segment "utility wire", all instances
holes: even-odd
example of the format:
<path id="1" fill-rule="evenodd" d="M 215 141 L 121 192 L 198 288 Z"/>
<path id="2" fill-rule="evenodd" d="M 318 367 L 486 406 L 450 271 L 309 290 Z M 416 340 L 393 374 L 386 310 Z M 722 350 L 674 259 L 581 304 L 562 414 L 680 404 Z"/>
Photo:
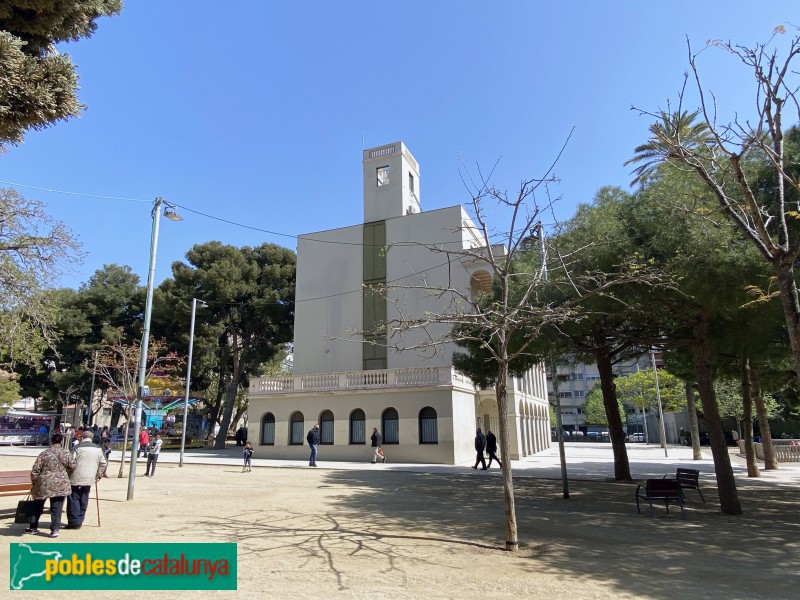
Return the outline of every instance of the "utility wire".
<path id="1" fill-rule="evenodd" d="M 278 232 L 245 224 L 199 211 L 177 203 L 169 202 L 170 205 L 200 216 L 245 229 L 276 236 L 299 240 L 321 243 L 363 247 L 385 247 L 387 244 L 365 244 L 361 243 L 322 239 Z M 145 199 L 100 195 L 69 191 L 17 183 L 4 180 L 0 180 L 0 184 L 39 190 L 59 194 L 91 198 L 137 202 L 142 203 L 152 203 L 152 200 Z M 419 242 L 395 242 L 393 246 L 416 246 L 422 244 Z M 502 240 L 507 237 L 507 233 L 499 233 L 489 237 Z M 453 242 L 451 240 L 447 242 L 429 242 L 424 245 L 435 245 Z"/>

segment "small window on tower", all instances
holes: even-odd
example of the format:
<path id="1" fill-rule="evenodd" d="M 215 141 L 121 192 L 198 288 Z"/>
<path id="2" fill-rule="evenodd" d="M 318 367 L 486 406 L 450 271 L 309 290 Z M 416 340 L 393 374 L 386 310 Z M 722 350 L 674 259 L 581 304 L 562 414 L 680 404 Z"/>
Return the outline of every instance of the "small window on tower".
<path id="1" fill-rule="evenodd" d="M 411 173 L 409 173 L 409 189 L 412 194 L 415 194 L 415 186 L 414 175 Z"/>
<path id="2" fill-rule="evenodd" d="M 387 165 L 382 167 L 378 167 L 376 171 L 377 177 L 377 183 L 378 187 L 388 185 L 389 181 L 389 168 Z"/>

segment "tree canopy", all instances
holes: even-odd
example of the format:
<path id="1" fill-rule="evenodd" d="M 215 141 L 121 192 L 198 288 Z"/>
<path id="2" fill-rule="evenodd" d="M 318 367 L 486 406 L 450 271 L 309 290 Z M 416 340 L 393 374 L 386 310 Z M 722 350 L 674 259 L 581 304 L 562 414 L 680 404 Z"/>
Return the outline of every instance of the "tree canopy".
<path id="1" fill-rule="evenodd" d="M 10 189 L 0 189 L 0 300 L 0 364 L 10 365 L 15 363 L 38 364 L 45 350 L 53 345 L 57 337 L 54 328 L 57 313 L 50 289 L 57 276 L 80 259 L 79 245 L 66 226 L 48 216 L 41 202 L 27 199 Z"/>
<path id="2" fill-rule="evenodd" d="M 98 18 L 118 14 L 122 9 L 122 0 L 14 0 L 0 3 L 0 152 L 8 145 L 22 143 L 25 131 L 43 129 L 58 121 L 78 116 L 83 107 L 77 99 L 78 79 L 75 66 L 68 55 L 60 54 L 56 49 L 55 44 L 88 38 L 96 31 Z"/>

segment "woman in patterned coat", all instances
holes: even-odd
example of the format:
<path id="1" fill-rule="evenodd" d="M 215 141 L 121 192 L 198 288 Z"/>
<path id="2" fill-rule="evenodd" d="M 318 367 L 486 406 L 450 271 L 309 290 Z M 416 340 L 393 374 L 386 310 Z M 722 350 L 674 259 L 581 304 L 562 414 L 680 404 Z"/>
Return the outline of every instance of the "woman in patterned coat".
<path id="1" fill-rule="evenodd" d="M 35 512 L 30 521 L 30 525 L 24 532 L 32 534 L 38 534 L 38 524 L 44 509 L 45 500 L 49 498 L 51 520 L 49 537 L 54 538 L 58 537 L 61 523 L 61 515 L 65 498 L 71 493 L 70 474 L 76 467 L 75 459 L 69 452 L 61 447 L 63 436 L 59 433 L 54 433 L 51 439 L 51 446 L 37 457 L 31 472 L 32 489 L 31 495 L 35 503 Z"/>

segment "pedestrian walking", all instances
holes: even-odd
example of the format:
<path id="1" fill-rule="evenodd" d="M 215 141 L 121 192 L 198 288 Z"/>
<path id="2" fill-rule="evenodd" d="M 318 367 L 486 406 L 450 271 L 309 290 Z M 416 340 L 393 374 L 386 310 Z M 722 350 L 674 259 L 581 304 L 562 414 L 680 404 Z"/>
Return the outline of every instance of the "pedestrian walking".
<path id="1" fill-rule="evenodd" d="M 320 442 L 319 425 L 315 424 L 307 434 L 307 441 L 311 450 L 309 462 L 309 466 L 317 467 L 316 461 L 319 442 Z"/>
<path id="2" fill-rule="evenodd" d="M 244 462 L 242 472 L 251 472 L 252 470 L 251 464 L 254 451 L 250 442 L 245 440 L 243 454 L 243 458 Z"/>
<path id="3" fill-rule="evenodd" d="M 35 505 L 35 513 L 30 519 L 28 528 L 24 532 L 35 535 L 39 533 L 39 521 L 44 508 L 45 500 L 49 499 L 51 520 L 49 537 L 54 538 L 58 537 L 61 523 L 61 516 L 65 499 L 71 492 L 69 475 L 75 468 L 75 459 L 68 451 L 60 447 L 64 439 L 62 434 L 56 432 L 51 438 L 51 446 L 37 457 L 31 471 L 31 478 L 32 484 L 31 495 Z"/>
<path id="4" fill-rule="evenodd" d="M 107 463 L 110 463 L 110 456 L 112 451 L 110 439 L 105 439 L 102 446 L 103 455 L 105 458 Z M 108 477 L 107 472 L 108 468 L 107 467 L 103 474 L 103 477 L 106 478 Z"/>
<path id="5" fill-rule="evenodd" d="M 491 430 L 487 430 L 486 439 L 486 451 L 489 456 L 489 460 L 487 468 L 490 468 L 493 460 L 497 462 L 499 467 L 502 468 L 502 464 L 496 453 L 497 451 L 497 441 L 496 437 Z"/>
<path id="6" fill-rule="evenodd" d="M 246 442 L 247 436 L 247 429 L 242 424 L 237 430 L 235 436 L 237 446 L 244 446 Z"/>
<path id="7" fill-rule="evenodd" d="M 482 466 L 482 470 L 487 470 L 484 455 L 484 450 L 486 446 L 486 439 L 480 428 L 478 426 L 475 439 L 476 461 L 475 465 L 471 468 L 476 469 L 479 462 Z"/>
<path id="8" fill-rule="evenodd" d="M 95 434 L 92 430 L 85 430 L 83 439 L 75 451 L 75 467 L 70 476 L 71 491 L 67 503 L 67 524 L 64 529 L 81 529 L 87 509 L 92 485 L 104 475 L 108 463 L 101 448 L 92 442 Z"/>
<path id="9" fill-rule="evenodd" d="M 154 477 L 154 475 L 161 448 L 163 443 L 160 434 L 156 432 L 155 438 L 150 447 L 147 457 L 146 473 L 145 474 L 146 477 Z"/>
<path id="10" fill-rule="evenodd" d="M 385 457 L 381 448 L 382 442 L 382 437 L 377 428 L 373 428 L 373 431 L 371 436 L 372 458 L 371 462 L 374 464 L 379 461 L 381 462 L 385 462 Z"/>

